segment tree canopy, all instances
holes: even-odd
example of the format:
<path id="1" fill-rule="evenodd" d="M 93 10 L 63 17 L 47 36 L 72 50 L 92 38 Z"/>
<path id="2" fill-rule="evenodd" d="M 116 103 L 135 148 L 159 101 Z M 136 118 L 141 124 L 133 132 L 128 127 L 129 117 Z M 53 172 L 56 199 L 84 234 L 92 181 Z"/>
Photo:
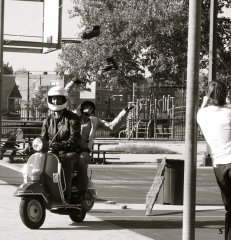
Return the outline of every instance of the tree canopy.
<path id="1" fill-rule="evenodd" d="M 75 6 L 70 12 L 71 17 L 81 17 L 78 27 L 85 27 L 85 31 L 90 31 L 93 26 L 99 25 L 101 32 L 100 36 L 91 39 L 85 40 L 80 44 L 66 44 L 62 49 L 60 56 L 60 61 L 57 66 L 57 70 L 61 75 L 67 71 L 71 72 L 74 71 L 78 72 L 79 76 L 89 82 L 102 80 L 125 87 L 130 87 L 133 82 L 142 82 L 146 76 L 147 70 L 154 82 L 161 83 L 183 84 L 187 66 L 188 12 L 188 1 L 184 0 L 120 0 L 73 0 Z M 231 60 L 230 51 L 231 23 L 230 19 L 222 15 L 224 7 L 230 7 L 231 1 L 219 1 L 218 12 L 217 57 L 217 71 L 219 76 L 226 77 L 231 74 Z M 209 16 L 210 0 L 203 0 L 202 5 L 201 40 L 200 68 L 208 69 L 209 41 Z M 105 63 L 105 58 L 112 56 L 118 65 L 118 70 L 114 70 L 102 73 L 101 68 Z"/>
<path id="2" fill-rule="evenodd" d="M 13 70 L 12 66 L 9 65 L 9 62 L 5 63 L 7 64 L 3 64 L 3 74 L 13 74 Z"/>
<path id="3" fill-rule="evenodd" d="M 43 118 L 48 112 L 47 99 L 47 89 L 42 89 L 44 88 L 39 87 L 39 91 L 31 98 L 28 106 L 27 106 L 30 110 L 32 116 L 36 117 L 36 115 L 37 113 L 37 117 Z"/>

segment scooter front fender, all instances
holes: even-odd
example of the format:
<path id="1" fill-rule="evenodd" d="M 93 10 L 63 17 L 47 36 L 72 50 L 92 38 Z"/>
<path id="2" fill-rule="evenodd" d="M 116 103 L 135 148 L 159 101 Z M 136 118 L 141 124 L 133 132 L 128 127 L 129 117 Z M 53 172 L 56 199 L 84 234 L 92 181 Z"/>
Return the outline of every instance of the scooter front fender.
<path id="1" fill-rule="evenodd" d="M 45 201 L 48 202 L 47 198 L 46 198 L 43 186 L 39 183 L 36 182 L 32 183 L 25 183 L 19 186 L 15 192 L 14 195 L 14 196 L 19 197 L 38 196 L 42 196 Z"/>
<path id="2" fill-rule="evenodd" d="M 87 187 L 88 191 L 90 191 L 92 196 L 95 198 L 96 198 L 97 194 L 96 188 L 94 184 L 90 178 L 88 180 L 88 189 Z"/>

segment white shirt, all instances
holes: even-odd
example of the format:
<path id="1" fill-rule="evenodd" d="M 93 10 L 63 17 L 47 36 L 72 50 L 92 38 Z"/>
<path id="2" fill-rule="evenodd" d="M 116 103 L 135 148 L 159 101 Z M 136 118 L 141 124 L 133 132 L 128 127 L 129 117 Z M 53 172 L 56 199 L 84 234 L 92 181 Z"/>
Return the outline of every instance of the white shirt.
<path id="1" fill-rule="evenodd" d="M 231 163 L 231 109 L 226 106 L 221 107 L 215 106 L 209 106 L 199 110 L 197 116 L 197 121 L 209 146 L 210 146 L 213 157 L 213 166 L 216 166 L 218 164 L 226 164 Z"/>

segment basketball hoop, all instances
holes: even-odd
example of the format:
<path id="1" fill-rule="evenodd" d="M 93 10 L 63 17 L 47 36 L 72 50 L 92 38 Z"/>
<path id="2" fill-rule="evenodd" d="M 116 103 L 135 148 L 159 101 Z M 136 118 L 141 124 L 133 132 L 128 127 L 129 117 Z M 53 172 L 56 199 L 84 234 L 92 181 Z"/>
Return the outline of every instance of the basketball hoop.
<path id="1" fill-rule="evenodd" d="M 30 6 L 33 3 L 35 11 L 41 11 L 41 17 L 38 22 L 33 25 L 34 24 L 29 22 L 32 20 L 28 19 L 29 27 L 25 25 L 25 29 L 30 28 L 33 30 L 33 27 L 39 29 L 40 35 L 36 36 L 30 36 L 26 31 L 21 33 L 4 34 L 3 51 L 8 52 L 38 53 L 47 53 L 61 48 L 61 40 L 62 6 L 62 0 L 18 0 L 21 1 L 25 1 L 30 2 Z M 5 15 L 9 14 L 11 17 L 11 22 L 12 20 L 11 14 L 12 8 L 5 6 Z M 27 9 L 24 7 L 21 11 L 19 8 L 19 12 L 26 15 Z M 17 7 L 16 8 L 20 6 L 20 2 L 19 4 L 16 0 L 13 6 Z M 17 21 L 21 21 L 18 18 Z M 7 28 L 7 23 L 5 23 L 5 24 Z"/>

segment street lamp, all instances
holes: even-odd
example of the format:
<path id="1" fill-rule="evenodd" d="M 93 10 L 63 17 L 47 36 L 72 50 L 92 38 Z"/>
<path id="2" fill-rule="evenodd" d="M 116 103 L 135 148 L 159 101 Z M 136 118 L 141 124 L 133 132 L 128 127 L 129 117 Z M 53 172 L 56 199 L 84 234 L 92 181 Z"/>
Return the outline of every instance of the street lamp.
<path id="1" fill-rule="evenodd" d="M 28 71 L 27 74 L 27 78 L 28 76 L 27 81 L 28 79 L 27 84 L 27 102 L 29 105 L 30 93 L 30 83 L 29 85 L 30 78 L 30 74 L 33 74 Z"/>
<path id="2" fill-rule="evenodd" d="M 30 83 L 29 85 L 30 78 L 30 74 L 33 74 L 28 71 L 27 74 L 28 79 L 26 80 L 28 80 L 27 83 L 27 120 L 29 120 L 29 107 L 30 93 Z"/>

